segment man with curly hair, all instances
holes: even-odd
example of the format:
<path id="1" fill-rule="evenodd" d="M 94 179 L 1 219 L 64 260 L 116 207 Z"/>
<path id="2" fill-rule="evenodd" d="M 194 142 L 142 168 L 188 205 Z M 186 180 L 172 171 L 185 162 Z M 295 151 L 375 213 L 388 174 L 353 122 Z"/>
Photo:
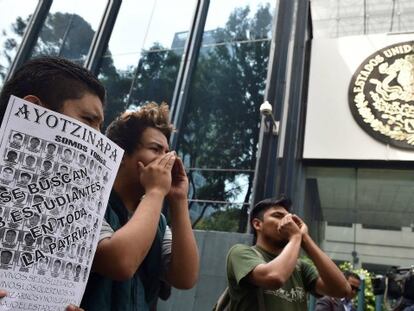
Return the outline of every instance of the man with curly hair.
<path id="1" fill-rule="evenodd" d="M 199 262 L 197 248 L 191 226 L 188 210 L 188 180 L 181 160 L 174 151 L 169 150 L 168 141 L 173 128 L 169 120 L 167 104 L 150 103 L 133 112 L 125 112 L 109 125 L 106 133 L 109 138 L 125 150 L 109 201 L 105 217 L 110 226 L 103 226 L 101 236 L 106 233 L 108 238 L 100 239 L 92 268 L 94 272 L 90 277 L 81 306 L 89 311 L 142 310 L 154 310 L 158 297 L 162 297 L 160 285 L 164 281 L 179 289 L 190 289 L 197 281 Z M 167 226 L 162 210 L 164 199 L 168 204 L 172 230 Z"/>

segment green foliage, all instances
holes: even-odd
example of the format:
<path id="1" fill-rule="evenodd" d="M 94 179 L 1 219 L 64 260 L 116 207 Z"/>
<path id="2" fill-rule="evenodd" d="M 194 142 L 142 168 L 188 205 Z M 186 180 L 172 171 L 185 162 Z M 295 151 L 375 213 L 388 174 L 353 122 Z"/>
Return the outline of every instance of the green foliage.
<path id="1" fill-rule="evenodd" d="M 60 56 L 82 64 L 86 57 L 95 32 L 92 28 L 91 25 L 80 16 L 75 14 L 57 12 L 52 14 L 49 13 L 40 33 L 39 37 L 33 52 L 31 56 L 48 55 Z"/>
<path id="2" fill-rule="evenodd" d="M 374 296 L 372 284 L 371 279 L 372 276 L 369 271 L 366 270 L 361 268 L 355 270 L 350 262 L 345 262 L 341 264 L 340 263 L 339 268 L 343 271 L 347 271 L 345 270 L 351 271 L 357 274 L 364 280 L 365 284 L 365 290 L 364 294 L 365 298 L 365 310 L 368 311 L 374 311 L 375 309 L 375 296 Z M 358 296 L 356 299 L 356 303 L 358 303 Z"/>
<path id="3" fill-rule="evenodd" d="M 238 226 L 238 222 L 240 211 L 240 209 L 236 208 L 229 208 L 225 210 L 219 210 L 210 215 L 210 216 L 200 220 L 195 228 L 202 230 L 208 230 L 221 231 L 232 232 L 237 231 Z"/>
<path id="4" fill-rule="evenodd" d="M 249 7 L 235 9 L 230 16 L 225 26 L 209 33 L 210 38 L 215 44 L 206 46 L 201 49 L 194 77 L 189 94 L 188 107 L 185 114 L 179 142 L 179 149 L 190 167 L 202 167 L 228 169 L 233 171 L 219 170 L 193 174 L 201 174 L 204 179 L 202 184 L 191 183 L 193 190 L 193 198 L 204 200 L 228 201 L 233 198 L 240 196 L 241 188 L 237 186 L 237 180 L 241 176 L 234 172 L 241 169 L 253 170 L 256 162 L 256 148 L 258 143 L 260 114 L 259 107 L 263 100 L 270 42 L 272 19 L 269 6 L 258 7 L 256 13 L 251 17 Z M 237 200 L 245 203 L 249 203 L 254 174 L 250 173 L 243 188 L 248 189 L 243 198 Z M 237 232 L 242 232 L 246 231 L 247 217 L 247 208 L 242 208 L 239 216 Z M 189 181 L 192 181 L 198 177 L 196 176 Z M 229 184 L 234 186 L 225 188 Z"/>
<path id="5" fill-rule="evenodd" d="M 3 44 L 3 48 L 0 56 L 2 60 L 0 66 L 0 86 L 6 76 L 8 70 L 17 51 L 17 48 L 26 29 L 28 21 L 31 16 L 29 15 L 25 20 L 21 17 L 17 17 L 16 22 L 11 25 L 10 28 L 12 33 L 10 34 L 8 30 L 4 29 L 0 30 L 2 31 L 1 36 L 6 38 Z"/>
<path id="6" fill-rule="evenodd" d="M 230 15 L 224 27 L 204 32 L 204 40 L 210 39 L 200 50 L 195 72 L 191 84 L 182 126 L 179 130 L 179 151 L 183 156 L 186 166 L 201 168 L 217 168 L 206 173 L 198 171 L 190 176 L 192 198 L 202 200 L 225 201 L 235 200 L 246 203 L 238 213 L 221 211 L 222 205 L 214 204 L 218 214 L 209 220 L 205 220 L 203 225 L 218 230 L 245 231 L 248 217 L 247 206 L 250 199 L 259 133 L 260 112 L 259 107 L 263 100 L 271 35 L 272 17 L 269 5 L 259 6 L 252 15 L 250 7 L 236 8 Z M 164 47 L 155 42 L 150 49 L 143 51 L 136 65 L 123 70 L 116 68 L 111 52 L 107 50 L 102 60 L 99 77 L 107 89 L 107 104 L 105 110 L 105 121 L 106 125 L 128 107 L 137 107 L 149 101 L 171 102 L 183 51 Z M 83 62 L 87 55 L 94 32 L 89 23 L 79 15 L 58 12 L 49 14 L 32 55 L 59 55 L 78 62 Z M 14 36 L 22 37 L 28 20 L 19 18 L 14 25 Z M 11 37 L 5 50 L 10 53 L 17 49 L 17 44 Z M 217 221 L 217 225 L 212 224 L 213 220 Z M 244 169 L 247 173 L 238 173 Z M 244 184 L 239 183 L 242 178 Z"/>

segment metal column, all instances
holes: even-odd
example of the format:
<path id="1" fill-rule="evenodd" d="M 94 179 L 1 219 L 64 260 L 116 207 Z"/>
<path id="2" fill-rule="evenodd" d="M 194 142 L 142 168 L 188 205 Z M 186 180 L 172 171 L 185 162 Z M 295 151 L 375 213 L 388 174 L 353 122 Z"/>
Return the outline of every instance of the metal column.
<path id="1" fill-rule="evenodd" d="M 96 75 L 97 75 L 99 70 L 103 55 L 105 52 L 116 20 L 122 1 L 123 0 L 110 0 L 107 4 L 103 17 L 97 31 L 96 31 L 90 47 L 88 55 L 86 60 L 84 66 Z"/>
<path id="2" fill-rule="evenodd" d="M 7 81 L 16 71 L 22 64 L 28 60 L 31 54 L 32 50 L 36 43 L 38 38 L 39 33 L 43 25 L 52 4 L 53 0 L 40 0 L 28 24 L 21 43 L 19 47 L 15 57 L 6 76 L 5 81 Z"/>
<path id="3" fill-rule="evenodd" d="M 273 27 L 273 32 L 269 57 L 268 72 L 266 84 L 265 99 L 273 106 L 273 115 L 275 120 L 281 120 L 285 95 L 286 79 L 286 65 L 288 57 L 289 43 L 291 35 L 295 0 L 280 0 L 275 8 L 275 21 Z M 253 184 L 252 202 L 252 206 L 264 198 L 276 195 L 277 155 L 279 136 L 273 135 L 272 131 L 267 131 L 264 126 L 264 121 L 262 120 L 260 132 L 255 173 Z"/>
<path id="4" fill-rule="evenodd" d="M 171 120 L 177 130 L 181 128 L 182 120 L 186 104 L 191 81 L 195 70 L 198 54 L 200 49 L 210 1 L 208 0 L 199 0 L 197 3 L 194 16 L 183 54 L 181 63 L 177 78 L 172 101 L 170 104 L 171 108 Z M 178 133 L 174 132 L 171 137 L 170 144 L 171 149 L 176 149 L 178 144 Z"/>

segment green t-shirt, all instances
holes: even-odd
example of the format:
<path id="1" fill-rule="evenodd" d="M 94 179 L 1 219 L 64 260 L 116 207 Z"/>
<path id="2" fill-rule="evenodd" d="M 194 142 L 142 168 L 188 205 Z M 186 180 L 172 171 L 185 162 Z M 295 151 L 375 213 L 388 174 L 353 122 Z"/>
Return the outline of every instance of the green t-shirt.
<path id="1" fill-rule="evenodd" d="M 242 244 L 237 244 L 230 249 L 227 259 L 227 275 L 231 300 L 231 311 L 258 311 L 257 291 L 257 287 L 250 283 L 245 278 L 257 265 L 269 262 L 277 256 L 271 254 L 256 246 L 255 247 L 263 256 L 263 258 L 258 257 L 258 254 L 249 246 Z M 267 289 L 263 289 L 266 311 L 307 311 L 307 305 L 306 292 L 314 292 L 314 288 L 318 275 L 316 269 L 311 265 L 301 260 L 298 260 L 296 267 L 290 278 L 281 288 L 273 290 Z"/>

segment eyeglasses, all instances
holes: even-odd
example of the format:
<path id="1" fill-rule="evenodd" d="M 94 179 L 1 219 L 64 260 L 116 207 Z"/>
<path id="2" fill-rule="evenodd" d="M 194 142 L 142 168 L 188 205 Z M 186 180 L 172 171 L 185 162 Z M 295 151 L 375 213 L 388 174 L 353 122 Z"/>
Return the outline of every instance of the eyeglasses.
<path id="1" fill-rule="evenodd" d="M 351 284 L 351 289 L 358 292 L 360 291 L 360 288 L 356 286 L 352 285 Z"/>

